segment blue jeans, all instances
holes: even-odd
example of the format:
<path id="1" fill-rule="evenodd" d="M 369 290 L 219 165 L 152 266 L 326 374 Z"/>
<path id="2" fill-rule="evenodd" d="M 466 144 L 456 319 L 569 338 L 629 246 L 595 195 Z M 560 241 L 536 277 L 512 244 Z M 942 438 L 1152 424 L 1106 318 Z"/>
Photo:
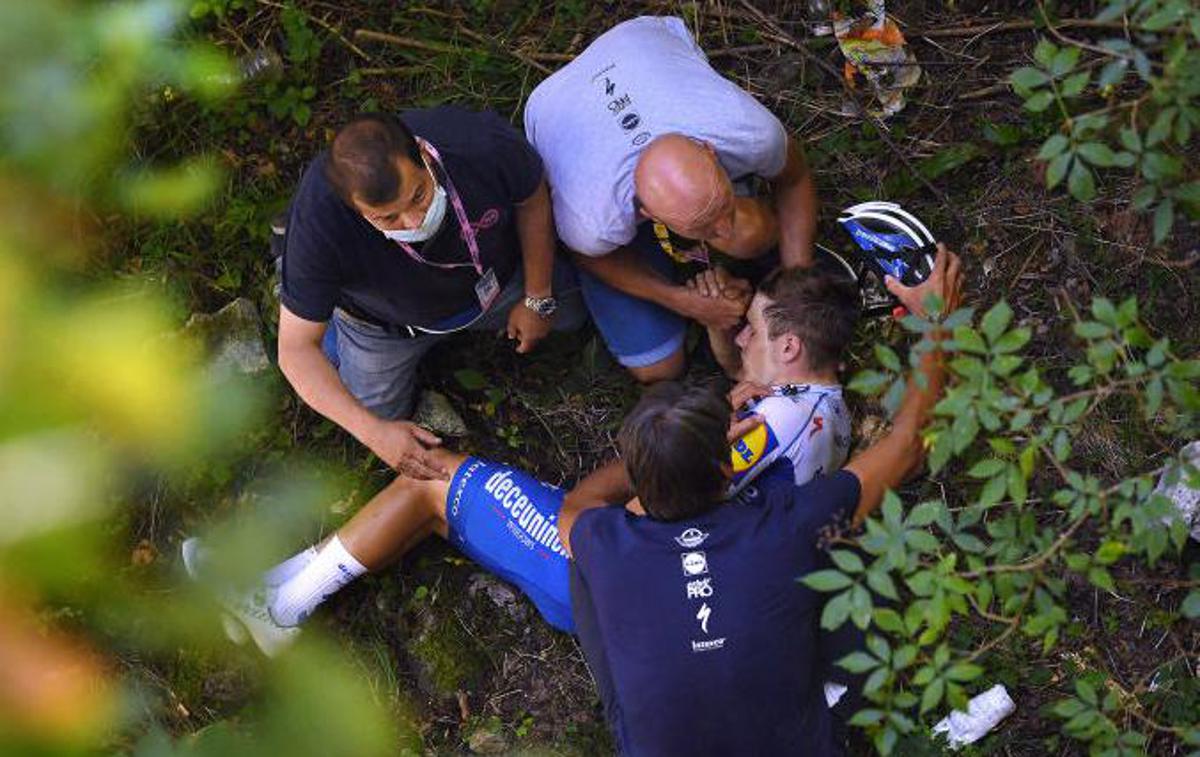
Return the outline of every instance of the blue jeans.
<path id="1" fill-rule="evenodd" d="M 410 417 L 413 411 L 417 368 L 421 358 L 435 345 L 454 334 L 423 334 L 410 338 L 396 335 L 379 326 L 354 317 L 337 308 L 322 341 L 322 349 L 338 371 L 342 382 L 354 397 L 377 417 L 390 420 Z M 554 264 L 553 291 L 559 305 L 553 324 L 554 330 L 575 330 L 583 325 L 586 316 L 574 268 L 560 257 Z M 519 269 L 498 296 L 491 308 L 469 326 L 471 330 L 497 331 L 506 328 L 511 309 L 524 301 L 524 275 Z"/>

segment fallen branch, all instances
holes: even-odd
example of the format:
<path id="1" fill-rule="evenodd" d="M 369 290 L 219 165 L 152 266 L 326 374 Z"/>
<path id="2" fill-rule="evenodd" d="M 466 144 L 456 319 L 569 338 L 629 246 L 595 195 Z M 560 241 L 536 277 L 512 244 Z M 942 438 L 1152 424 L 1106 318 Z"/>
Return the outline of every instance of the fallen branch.
<path id="1" fill-rule="evenodd" d="M 1032 30 L 1040 27 L 1037 21 L 1030 20 L 1021 20 L 939 29 L 907 30 L 904 36 L 933 38 L 968 37 L 1003 32 Z M 1137 27 L 1128 26 L 1120 22 L 1100 22 L 1090 19 L 1063 19 L 1054 23 L 1058 29 L 1073 28 L 1113 30 L 1136 30 Z"/>

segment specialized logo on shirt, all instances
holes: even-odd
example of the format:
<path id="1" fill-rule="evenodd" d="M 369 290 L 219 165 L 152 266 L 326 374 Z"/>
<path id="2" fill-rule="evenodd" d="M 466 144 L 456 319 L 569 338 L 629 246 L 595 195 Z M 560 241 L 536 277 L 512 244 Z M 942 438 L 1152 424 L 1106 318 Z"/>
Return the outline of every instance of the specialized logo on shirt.
<path id="1" fill-rule="evenodd" d="M 708 573 L 708 568 L 706 556 L 703 551 L 695 551 L 681 554 L 682 567 L 684 574 L 688 576 L 696 576 Z"/>
<path id="2" fill-rule="evenodd" d="M 683 531 L 679 536 L 675 537 L 675 541 L 683 548 L 693 549 L 701 545 L 707 538 L 709 534 L 697 528 L 691 527 Z"/>
<path id="3" fill-rule="evenodd" d="M 708 634 L 708 624 L 713 610 L 704 602 L 696 615 L 697 620 L 700 622 L 701 629 L 703 633 Z"/>
<path id="4" fill-rule="evenodd" d="M 733 444 L 731 451 L 731 463 L 736 480 L 737 475 L 743 473 L 748 470 L 778 447 L 778 441 L 767 424 L 762 424 L 744 435 Z"/>
<path id="5" fill-rule="evenodd" d="M 722 649 L 726 641 L 725 637 L 714 639 L 701 641 L 691 640 L 692 652 L 703 652 Z"/>
<path id="6" fill-rule="evenodd" d="M 809 434 L 809 438 L 810 438 L 823 430 L 824 421 L 822 416 L 815 416 L 812 420 L 812 429 Z"/>
<path id="7" fill-rule="evenodd" d="M 511 480 L 512 472 L 507 470 L 495 473 L 487 479 L 484 488 L 504 510 L 508 512 L 508 527 L 519 539 L 523 536 L 531 541 L 527 546 L 536 543 L 557 554 L 565 556 L 566 552 L 559 539 L 555 516 L 547 517 L 540 513 L 529 498 L 523 493 L 521 487 Z"/>

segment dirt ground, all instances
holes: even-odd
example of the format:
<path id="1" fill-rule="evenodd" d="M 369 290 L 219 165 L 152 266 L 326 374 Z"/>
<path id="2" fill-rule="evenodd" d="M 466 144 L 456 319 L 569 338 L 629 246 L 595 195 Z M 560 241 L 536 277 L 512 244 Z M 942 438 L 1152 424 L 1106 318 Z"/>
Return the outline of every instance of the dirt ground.
<path id="1" fill-rule="evenodd" d="M 841 207 L 869 197 L 903 201 L 964 256 L 970 299 L 982 307 L 1004 297 L 1036 335 L 1027 355 L 1048 371 L 1070 365 L 1079 348 L 1070 334 L 1071 315 L 1096 295 L 1137 296 L 1150 324 L 1195 354 L 1200 251 L 1195 226 L 1180 226 L 1167 249 L 1152 248 L 1148 221 L 1128 209 L 1128 186 L 1102 184 L 1100 198 L 1086 207 L 1043 187 L 1030 136 L 1039 129 L 1002 81 L 1012 69 L 1027 62 L 1036 39 L 1032 30 L 997 28 L 995 22 L 1028 20 L 1030 2 L 891 2 L 925 74 L 883 136 L 860 118 L 844 115 L 846 94 L 816 60 L 841 69 L 840 56 L 828 41 L 806 40 L 803 2 L 755 2 L 759 14 L 732 0 L 707 2 L 532 3 L 478 0 L 401 8 L 398 4 L 297 2 L 324 44 L 305 75 L 315 88 L 307 125 L 241 119 L 232 127 L 211 114 L 187 112 L 173 116 L 187 138 L 155 148 L 168 153 L 194 141 L 223 151 L 236 175 L 229 193 L 249 207 L 246 225 L 227 231 L 210 218 L 192 230 L 197 244 L 216 251 L 204 264 L 164 258 L 153 263 L 180 273 L 178 297 L 191 309 L 214 309 L 237 293 L 255 298 L 265 315 L 273 312 L 262 222 L 282 205 L 306 162 L 346 117 L 364 107 L 392 110 L 449 101 L 495 109 L 518 124 L 523 100 L 542 77 L 615 21 L 643 14 L 683 14 L 720 71 L 760 98 L 805 145 L 823 203 L 820 239 L 840 247 L 847 241 L 833 220 Z M 311 625 L 355 650 L 380 694 L 420 731 L 427 752 L 602 754 L 612 751 L 591 679 L 575 641 L 546 627 L 528 602 L 442 545 L 430 543 L 382 574 L 363 580 L 325 605 Z M 558 338 L 527 359 L 490 335 L 466 336 L 437 349 L 421 370 L 424 382 L 448 395 L 465 416 L 470 432 L 456 447 L 518 463 L 557 483 L 571 483 L 612 454 L 615 428 L 637 393 L 590 330 Z M 1186 668 L 1200 649 L 1200 632 L 1162 624 L 1161 586 L 1184 575 L 1177 563 L 1117 569 L 1121 592 L 1110 595 L 1083 584 L 1071 587 L 1073 621 L 1059 648 L 1044 657 L 1036 646 L 1014 639 L 990 655 L 988 679 L 1006 683 L 1019 708 L 1002 730 L 969 753 L 1032 755 L 1077 750 L 1040 707 L 1064 695 L 1061 682 L 1082 667 L 1105 670 L 1129 690 L 1152 676 L 1172 676 L 1199 693 Z M 231 663 L 181 651 L 176 656 L 125 662 L 147 685 L 172 732 L 187 733 L 240 711 L 253 700 L 260 662 L 250 651 Z M 265 431 L 245 457 L 299 448 L 359 470 L 360 486 L 349 501 L 359 504 L 390 478 L 355 442 L 302 406 L 281 381 L 276 387 L 278 427 Z M 1086 443 L 1095 473 L 1108 478 L 1153 467 L 1163 450 L 1120 416 L 1095 425 Z M 264 42 L 285 45 L 279 6 L 264 1 L 203 30 L 235 53 Z M 212 516 L 193 491 L 172 515 L 132 523 L 132 544 L 147 538 L 162 555 L 176 555 L 179 538 Z M 852 351 L 851 370 L 868 362 L 874 340 L 903 341 L 896 328 L 876 321 L 867 325 Z M 202 492 L 230 500 L 251 480 L 259 465 L 240 463 Z M 1091 17 L 1094 3 L 1057 3 L 1061 17 Z M 952 481 L 915 483 L 911 493 L 951 490 Z M 712 372 L 712 361 L 697 345 L 692 372 Z M 397 45 L 354 33 L 369 29 L 405 39 Z M 115 264 L 132 271 L 151 263 L 132 256 Z M 915 739 L 902 753 L 938 753 Z M 345 506 L 328 514 L 331 528 L 345 518 Z M 807 53 L 778 40 L 793 36 Z M 144 231 L 144 248 L 161 239 Z M 458 50 L 426 49 L 432 41 Z M 484 376 L 480 386 L 463 368 Z M 913 176 L 928 174 L 932 189 Z M 859 402 L 859 418 L 873 410 Z"/>

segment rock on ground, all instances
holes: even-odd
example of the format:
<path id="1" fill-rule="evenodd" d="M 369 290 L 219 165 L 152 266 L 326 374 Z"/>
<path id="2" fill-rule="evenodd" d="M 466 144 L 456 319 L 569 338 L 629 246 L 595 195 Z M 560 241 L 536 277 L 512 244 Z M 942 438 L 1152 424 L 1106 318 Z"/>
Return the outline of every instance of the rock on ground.
<path id="1" fill-rule="evenodd" d="M 262 340 L 262 322 L 253 303 L 245 298 L 238 298 L 215 313 L 207 314 L 197 313 L 192 315 L 182 329 L 181 333 L 184 337 L 195 339 L 205 347 L 209 357 L 208 370 L 218 373 L 239 372 L 245 374 L 257 374 L 269 369 L 271 364 Z"/>
<path id="2" fill-rule="evenodd" d="M 421 392 L 413 418 L 414 422 L 429 429 L 438 435 L 452 437 L 462 437 L 467 435 L 467 428 L 465 422 L 446 397 L 440 393 L 430 390 Z"/>

